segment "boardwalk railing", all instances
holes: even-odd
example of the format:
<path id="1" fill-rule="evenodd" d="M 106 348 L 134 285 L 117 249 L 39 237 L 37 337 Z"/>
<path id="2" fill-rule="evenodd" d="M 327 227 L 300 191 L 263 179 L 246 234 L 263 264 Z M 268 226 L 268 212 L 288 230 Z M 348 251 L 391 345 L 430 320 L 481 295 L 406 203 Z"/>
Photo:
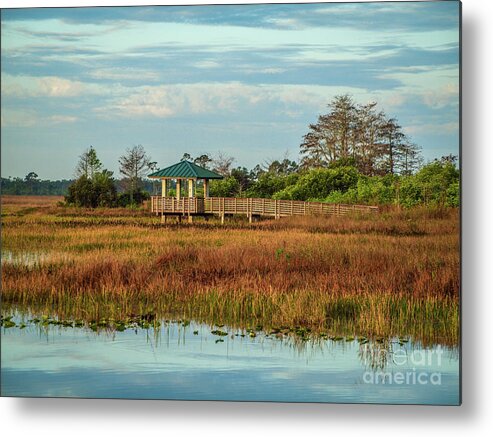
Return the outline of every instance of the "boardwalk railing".
<path id="1" fill-rule="evenodd" d="M 378 206 L 339 204 L 332 204 L 320 202 L 312 202 L 268 199 L 260 198 L 222 198 L 217 197 L 201 198 L 191 198 L 187 197 L 178 199 L 174 197 L 151 196 L 151 212 L 158 214 L 179 214 L 188 215 L 217 214 L 221 216 L 239 214 L 250 216 L 271 216 L 277 218 L 296 215 L 342 215 L 356 211 L 374 213 L 378 212 Z"/>

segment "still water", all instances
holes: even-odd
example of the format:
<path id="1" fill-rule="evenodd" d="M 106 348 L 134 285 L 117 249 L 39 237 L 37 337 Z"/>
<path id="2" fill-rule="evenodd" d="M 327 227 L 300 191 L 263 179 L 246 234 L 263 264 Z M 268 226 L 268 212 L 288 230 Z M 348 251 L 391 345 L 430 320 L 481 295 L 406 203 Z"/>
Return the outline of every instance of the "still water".
<path id="1" fill-rule="evenodd" d="M 426 404 L 459 404 L 459 355 L 457 349 L 437 345 L 431 348 L 424 348 L 418 343 L 392 339 L 383 346 L 371 341 L 362 344 L 361 339 L 301 341 L 285 336 L 260 334 L 252 338 L 243 331 L 221 327 L 228 335 L 220 336 L 212 334 L 217 327 L 191 322 L 187 327 L 178 322 L 168 322 L 155 329 L 128 329 L 122 332 L 106 330 L 95 332 L 85 327 L 42 326 L 28 323 L 23 327 L 1 328 L 1 396 L 114 398 L 312 402 Z"/>

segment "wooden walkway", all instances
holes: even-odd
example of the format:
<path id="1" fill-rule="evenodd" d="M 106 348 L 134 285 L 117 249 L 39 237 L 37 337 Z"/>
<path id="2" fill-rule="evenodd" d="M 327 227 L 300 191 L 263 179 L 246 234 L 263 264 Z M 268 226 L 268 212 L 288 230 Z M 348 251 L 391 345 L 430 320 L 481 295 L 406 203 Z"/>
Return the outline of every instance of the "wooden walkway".
<path id="1" fill-rule="evenodd" d="M 151 196 L 151 211 L 157 215 L 170 215 L 191 217 L 196 216 L 219 215 L 223 222 L 226 215 L 246 215 L 251 222 L 254 216 L 264 216 L 278 218 L 296 215 L 343 215 L 357 211 L 371 213 L 379 212 L 377 206 L 339 204 L 332 204 L 320 202 L 312 202 L 255 198 L 223 198 L 213 197 L 205 198 L 187 197 L 183 198 Z"/>

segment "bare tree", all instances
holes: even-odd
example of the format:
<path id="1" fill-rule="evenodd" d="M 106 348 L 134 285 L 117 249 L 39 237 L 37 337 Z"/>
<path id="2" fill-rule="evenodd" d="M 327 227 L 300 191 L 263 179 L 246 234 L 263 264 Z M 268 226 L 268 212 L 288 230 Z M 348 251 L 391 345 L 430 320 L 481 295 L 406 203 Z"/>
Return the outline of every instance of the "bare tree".
<path id="1" fill-rule="evenodd" d="M 353 133 L 354 139 L 352 150 L 352 156 L 357 167 L 360 172 L 366 175 L 374 175 L 379 172 L 378 165 L 380 157 L 385 153 L 382 136 L 383 134 L 382 127 L 385 122 L 385 116 L 383 112 L 376 109 L 377 102 L 372 102 L 365 105 L 358 106 L 356 110 L 356 127 Z"/>
<path id="2" fill-rule="evenodd" d="M 212 159 L 212 166 L 214 171 L 224 176 L 229 176 L 231 173 L 231 167 L 235 159 L 232 157 L 228 156 L 221 152 L 218 152 L 217 156 Z"/>
<path id="3" fill-rule="evenodd" d="M 421 167 L 423 163 L 423 159 L 421 153 L 421 148 L 417 145 L 411 142 L 407 142 L 400 145 L 398 149 L 396 149 L 396 169 L 400 174 L 405 175 L 410 175 L 414 173 Z"/>
<path id="4" fill-rule="evenodd" d="M 329 114 L 319 115 L 317 123 L 309 126 L 309 131 L 304 137 L 303 142 L 300 147 L 302 156 L 302 167 L 306 168 L 327 166 L 331 161 L 343 158 L 350 158 L 354 149 L 356 122 L 356 105 L 349 95 L 336 96 L 328 106 L 330 110 Z"/>
<path id="5" fill-rule="evenodd" d="M 316 124 L 309 125 L 309 131 L 303 138 L 300 150 L 302 156 L 301 167 L 306 168 L 327 167 L 333 161 L 342 160 L 355 165 L 362 174 L 369 175 L 393 174 L 399 172 L 406 174 L 412 173 L 420 163 L 420 149 L 408 139 L 395 119 L 388 119 L 383 111 L 377 109 L 377 103 L 373 102 L 363 105 L 355 104 L 351 97 L 347 95 L 338 96 L 328 105 L 330 112 L 324 115 L 320 115 Z"/>
<path id="6" fill-rule="evenodd" d="M 130 201 L 133 202 L 134 193 L 141 189 L 142 185 L 142 179 L 150 169 L 152 164 L 150 158 L 145 151 L 142 145 L 138 145 L 128 149 L 127 148 L 126 155 L 121 156 L 119 160 L 120 168 L 120 172 L 126 180 L 127 189 L 130 195 Z"/>

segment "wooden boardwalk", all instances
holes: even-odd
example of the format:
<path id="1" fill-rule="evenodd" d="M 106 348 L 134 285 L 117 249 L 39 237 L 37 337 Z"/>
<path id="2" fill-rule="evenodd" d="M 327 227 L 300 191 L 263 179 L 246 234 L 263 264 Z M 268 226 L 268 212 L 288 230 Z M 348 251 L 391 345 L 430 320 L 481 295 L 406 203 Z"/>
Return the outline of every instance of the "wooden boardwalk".
<path id="1" fill-rule="evenodd" d="M 277 218 L 298 215 L 344 215 L 356 211 L 370 213 L 378 212 L 378 206 L 339 204 L 332 204 L 320 202 L 312 202 L 255 198 L 228 198 L 210 197 L 206 198 L 188 197 L 181 198 L 171 197 L 151 196 L 151 211 L 157 215 L 161 214 L 164 217 L 170 215 L 191 217 L 196 216 L 219 215 L 223 222 L 226 215 L 246 215 L 251 221 L 254 216 L 259 217 L 263 216 Z"/>

